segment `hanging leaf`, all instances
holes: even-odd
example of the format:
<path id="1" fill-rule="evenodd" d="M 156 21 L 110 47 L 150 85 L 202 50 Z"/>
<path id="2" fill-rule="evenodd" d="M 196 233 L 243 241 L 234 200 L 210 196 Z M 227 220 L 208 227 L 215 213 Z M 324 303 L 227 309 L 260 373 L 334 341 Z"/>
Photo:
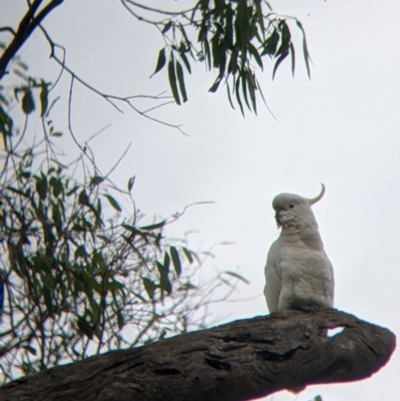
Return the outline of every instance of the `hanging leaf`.
<path id="1" fill-rule="evenodd" d="M 89 199 L 88 195 L 87 195 L 85 190 L 82 190 L 79 195 L 78 198 L 79 203 L 83 205 L 88 205 L 89 203 Z"/>
<path id="2" fill-rule="evenodd" d="M 107 198 L 107 199 L 113 208 L 119 212 L 123 211 L 119 204 L 115 199 L 115 198 L 110 195 L 104 194 L 104 197 Z"/>
<path id="3" fill-rule="evenodd" d="M 244 117 L 244 111 L 239 91 L 240 91 L 240 79 L 241 81 L 240 75 L 236 80 L 235 87 L 235 91 L 236 99 L 239 105 L 241 112 L 241 113 Z"/>
<path id="4" fill-rule="evenodd" d="M 268 54 L 268 55 L 273 56 L 276 54 L 277 46 L 278 45 L 280 36 L 276 29 L 272 33 L 265 42 L 263 46 L 263 50 L 261 54 L 261 56 Z"/>
<path id="5" fill-rule="evenodd" d="M 157 267 L 159 271 L 160 277 L 160 288 L 165 291 L 169 294 L 171 294 L 172 290 L 172 285 L 169 279 L 168 275 L 168 271 L 164 265 L 159 262 L 156 262 Z"/>
<path id="6" fill-rule="evenodd" d="M 176 274 L 179 277 L 182 271 L 182 269 L 179 254 L 176 248 L 172 246 L 170 246 L 170 252 L 174 267 Z"/>
<path id="7" fill-rule="evenodd" d="M 117 315 L 117 322 L 119 330 L 120 330 L 124 327 L 125 323 L 125 320 L 120 310 L 118 310 Z"/>
<path id="8" fill-rule="evenodd" d="M 209 88 L 209 92 L 215 93 L 217 90 L 221 82 L 221 79 L 218 77 L 211 87 Z"/>
<path id="9" fill-rule="evenodd" d="M 176 78 L 175 69 L 175 65 L 174 60 L 172 55 L 171 59 L 168 64 L 168 74 L 170 86 L 175 102 L 179 105 L 181 104 L 178 92 Z"/>
<path id="10" fill-rule="evenodd" d="M 97 176 L 92 177 L 90 181 L 90 186 L 96 186 L 103 182 L 104 180 L 104 178 L 100 176 L 99 176 L 95 175 Z"/>
<path id="11" fill-rule="evenodd" d="M 289 46 L 291 58 L 291 65 L 292 75 L 294 78 L 295 72 L 295 51 L 294 47 L 292 43 L 291 42 Z"/>
<path id="12" fill-rule="evenodd" d="M 164 260 L 163 264 L 164 266 L 164 270 L 166 273 L 167 274 L 169 273 L 170 261 L 170 257 L 168 253 L 166 251 L 164 254 Z"/>
<path id="13" fill-rule="evenodd" d="M 188 60 L 184 52 L 182 52 L 181 51 L 180 56 L 182 60 L 185 65 L 186 68 L 190 75 L 191 73 L 191 68 Z"/>
<path id="14" fill-rule="evenodd" d="M 161 222 L 146 226 L 140 227 L 140 230 L 153 230 L 155 229 L 162 228 L 166 223 L 165 219 L 164 221 L 161 221 Z"/>
<path id="15" fill-rule="evenodd" d="M 41 89 L 40 93 L 41 109 L 41 117 L 42 117 L 46 114 L 48 106 L 48 86 L 42 79 L 41 81 Z"/>
<path id="16" fill-rule="evenodd" d="M 150 299 L 153 300 L 154 298 L 154 293 L 157 287 L 157 285 L 150 279 L 144 277 L 143 279 L 142 277 L 142 281 L 146 291 Z"/>
<path id="17" fill-rule="evenodd" d="M 150 78 L 160 71 L 164 66 L 166 62 L 165 52 L 165 48 L 162 48 L 159 52 L 159 54 L 155 71 L 154 72 L 150 77 Z"/>
<path id="18" fill-rule="evenodd" d="M 284 59 L 288 56 L 289 52 L 287 50 L 285 53 L 281 54 L 279 58 L 277 60 L 273 69 L 273 74 L 272 78 L 274 79 L 276 72 L 279 66 Z"/>
<path id="19" fill-rule="evenodd" d="M 261 69 L 261 70 L 263 69 L 263 65 L 262 60 L 257 50 L 253 44 L 251 43 L 249 43 L 249 51 L 250 53 L 254 58 L 257 63 Z"/>
<path id="20" fill-rule="evenodd" d="M 34 111 L 35 109 L 35 105 L 32 93 L 30 89 L 26 89 L 22 98 L 22 108 L 23 112 L 27 115 Z"/>
<path id="21" fill-rule="evenodd" d="M 56 197 L 58 197 L 63 191 L 64 190 L 62 182 L 58 178 L 54 177 L 51 177 L 49 183 L 51 185 L 53 194 Z"/>
<path id="22" fill-rule="evenodd" d="M 78 316 L 78 320 L 77 323 L 78 327 L 82 334 L 86 335 L 89 339 L 92 339 L 94 332 L 94 331 L 91 325 L 82 317 Z"/>
<path id="23" fill-rule="evenodd" d="M 247 284 L 250 284 L 250 282 L 245 278 L 241 275 L 235 272 L 231 271 L 225 271 L 224 273 L 242 281 Z"/>
<path id="24" fill-rule="evenodd" d="M 177 60 L 176 63 L 176 69 L 179 85 L 180 90 L 182 97 L 183 102 L 185 102 L 188 100 L 187 97 L 186 88 L 185 90 L 184 75 L 183 70 L 181 65 Z"/>
<path id="25" fill-rule="evenodd" d="M 182 249 L 186 257 L 190 264 L 193 263 L 193 257 L 191 251 L 184 247 L 182 247 Z"/>
<path id="26" fill-rule="evenodd" d="M 36 190 L 39 195 L 40 199 L 43 200 L 47 198 L 48 185 L 46 176 L 42 175 L 41 177 L 37 176 L 35 176 L 36 186 Z"/>
<path id="27" fill-rule="evenodd" d="M 235 109 L 233 104 L 231 96 L 229 83 L 227 81 L 227 94 L 230 105 L 231 105 L 232 109 Z"/>
<path id="28" fill-rule="evenodd" d="M 309 62 L 310 58 L 309 53 L 307 47 L 307 43 L 304 29 L 300 21 L 296 20 L 296 24 L 302 32 L 303 38 L 303 55 L 306 66 L 308 76 L 310 79 L 310 69 Z"/>
<path id="29" fill-rule="evenodd" d="M 172 21 L 169 21 L 164 27 L 162 30 L 163 35 L 164 34 L 168 32 L 172 25 Z"/>
<path id="30" fill-rule="evenodd" d="M 130 178 L 129 177 L 128 184 L 128 190 L 130 193 L 132 189 L 134 184 L 135 180 L 136 177 L 134 176 Z"/>

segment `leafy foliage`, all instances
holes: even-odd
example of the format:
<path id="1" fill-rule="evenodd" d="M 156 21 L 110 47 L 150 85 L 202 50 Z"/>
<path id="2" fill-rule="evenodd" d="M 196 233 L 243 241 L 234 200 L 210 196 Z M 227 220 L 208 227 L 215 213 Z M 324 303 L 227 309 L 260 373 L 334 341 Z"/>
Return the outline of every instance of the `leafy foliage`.
<path id="1" fill-rule="evenodd" d="M 147 343 L 173 333 L 180 333 L 206 325 L 206 306 L 215 299 L 214 290 L 223 285 L 226 290 L 219 295 L 224 298 L 242 277 L 232 277 L 232 272 L 217 273 L 206 282 L 200 282 L 196 274 L 204 262 L 204 256 L 189 249 L 184 241 L 170 241 L 163 235 L 164 227 L 172 222 L 163 218 L 150 225 L 140 224 L 143 217 L 136 209 L 131 193 L 134 185 L 134 176 L 127 181 L 128 192 L 117 189 L 108 178 L 103 176 L 95 164 L 85 162 L 90 149 L 87 143 L 79 159 L 68 166 L 61 164 L 54 149 L 62 133 L 55 131 L 53 121 L 49 117 L 51 84 L 18 73 L 20 82 L 10 94 L 3 89 L 0 93 L 0 131 L 4 140 L 5 149 L 0 154 L 5 161 L 0 178 L 0 288 L 4 291 L 0 332 L 1 355 L 0 368 L 6 381 L 22 374 L 30 374 L 67 361 L 75 361 L 100 352 Z M 38 118 L 44 131 L 42 141 L 25 146 L 29 133 L 29 118 Z M 18 118 L 27 119 L 22 132 L 15 128 L 15 102 L 20 104 L 21 113 Z M 73 178 L 79 165 L 83 165 L 80 174 L 82 179 Z M 125 210 L 127 201 L 133 206 L 131 211 Z"/>
<path id="2" fill-rule="evenodd" d="M 257 113 L 257 91 L 263 97 L 259 82 L 256 77 L 256 68 L 263 70 L 265 56 L 274 61 L 271 77 L 275 77 L 278 67 L 290 54 L 293 74 L 295 69 L 295 52 L 289 22 L 293 20 L 303 36 L 303 55 L 308 74 L 310 75 L 308 51 L 303 28 L 300 22 L 293 18 L 279 16 L 273 12 L 269 4 L 262 0 L 243 0 L 219 1 L 199 0 L 192 9 L 177 14 L 161 22 L 155 23 L 163 35 L 166 46 L 160 50 L 154 74 L 159 73 L 168 63 L 168 76 L 172 94 L 176 103 L 180 104 L 187 100 L 182 64 L 185 66 L 187 73 L 191 73 L 190 60 L 204 62 L 209 70 L 217 70 L 217 77 L 208 91 L 216 92 L 223 81 L 226 85 L 227 95 L 233 109 L 232 94 L 244 115 L 244 106 Z"/>

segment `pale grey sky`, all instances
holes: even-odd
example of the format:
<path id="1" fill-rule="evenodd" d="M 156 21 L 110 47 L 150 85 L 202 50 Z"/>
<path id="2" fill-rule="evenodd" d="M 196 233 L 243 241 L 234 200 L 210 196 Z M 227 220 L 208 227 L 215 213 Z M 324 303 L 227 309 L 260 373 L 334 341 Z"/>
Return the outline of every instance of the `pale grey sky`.
<path id="1" fill-rule="evenodd" d="M 280 68 L 273 83 L 268 67 L 262 78 L 264 93 L 276 120 L 260 102 L 258 117 L 248 114 L 244 120 L 238 111 L 231 110 L 224 90 L 215 95 L 206 93 L 214 78 L 198 65 L 187 79 L 189 102 L 181 107 L 170 106 L 155 113 L 157 117 L 182 124 L 189 137 L 143 119 L 127 109 L 121 114 L 95 95 L 77 85 L 74 96 L 73 121 L 76 132 L 83 140 L 110 122 L 111 127 L 92 144 L 101 166 L 106 172 L 131 142 L 131 150 L 111 178 L 123 186 L 131 175 L 137 175 L 134 191 L 137 204 L 151 220 L 154 214 L 167 216 L 194 202 L 213 201 L 218 203 L 191 208 L 181 220 L 169 228 L 170 235 L 179 236 L 191 229 L 200 230 L 193 238 L 193 247 L 198 243 L 210 245 L 223 241 L 234 241 L 234 245 L 216 249 L 213 264 L 222 269 L 238 269 L 252 284 L 241 287 L 236 299 L 256 298 L 217 306 L 214 313 L 228 320 L 265 314 L 267 310 L 262 294 L 264 283 L 264 264 L 269 247 L 278 235 L 271 206 L 272 197 L 281 192 L 291 192 L 310 197 L 319 193 L 321 181 L 327 186 L 326 196 L 314 209 L 326 250 L 334 266 L 336 282 L 335 307 L 400 333 L 399 291 L 400 165 L 400 45 L 399 4 L 396 0 L 310 1 L 280 0 L 271 3 L 277 12 L 297 16 L 305 27 L 313 65 L 309 82 L 299 52 L 295 80 L 291 77 L 289 61 Z M 122 95 L 159 92 L 169 87 L 164 71 L 150 79 L 162 41 L 157 31 L 130 18 L 117 0 L 82 0 L 65 2 L 44 24 L 55 40 L 67 48 L 67 63 L 81 76 L 105 92 Z M 398 396 L 397 382 L 400 369 L 400 358 L 397 351 L 388 365 L 371 379 L 349 384 L 311 387 L 296 397 L 298 401 L 304 401 L 319 393 L 327 401 L 394 399 Z M 55 79 L 58 69 L 48 58 L 48 49 L 41 34 L 37 32 L 22 50 L 23 57 L 31 66 L 31 74 Z M 24 0 L 0 0 L 0 21 L 8 19 L 24 6 Z M 284 392 L 272 396 L 274 401 L 294 401 L 295 395 Z"/>

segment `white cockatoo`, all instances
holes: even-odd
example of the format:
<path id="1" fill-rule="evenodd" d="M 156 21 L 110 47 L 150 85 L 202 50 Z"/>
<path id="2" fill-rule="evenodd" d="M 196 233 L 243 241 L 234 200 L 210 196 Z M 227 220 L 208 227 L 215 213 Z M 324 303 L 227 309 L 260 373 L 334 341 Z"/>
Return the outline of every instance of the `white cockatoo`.
<path id="1" fill-rule="evenodd" d="M 279 237 L 272 245 L 269 251 L 265 269 L 266 283 L 264 292 L 270 313 L 284 309 L 300 309 L 329 308 L 333 307 L 334 291 L 334 275 L 332 266 L 324 250 L 317 223 L 310 207 L 324 196 L 325 187 L 322 183 L 322 189 L 320 195 L 313 199 L 307 199 L 294 194 L 283 193 L 275 197 L 272 204 L 275 211 L 275 216 L 278 227 L 281 227 L 281 232 Z"/>

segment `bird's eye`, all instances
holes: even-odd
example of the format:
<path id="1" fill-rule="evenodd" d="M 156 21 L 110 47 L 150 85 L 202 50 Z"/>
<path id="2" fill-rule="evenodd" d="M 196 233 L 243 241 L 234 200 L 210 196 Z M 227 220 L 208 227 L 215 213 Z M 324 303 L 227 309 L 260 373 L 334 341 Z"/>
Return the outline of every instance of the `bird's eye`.
<path id="1" fill-rule="evenodd" d="M 289 205 L 290 208 L 294 208 L 294 204 L 292 203 L 290 204 Z"/>

